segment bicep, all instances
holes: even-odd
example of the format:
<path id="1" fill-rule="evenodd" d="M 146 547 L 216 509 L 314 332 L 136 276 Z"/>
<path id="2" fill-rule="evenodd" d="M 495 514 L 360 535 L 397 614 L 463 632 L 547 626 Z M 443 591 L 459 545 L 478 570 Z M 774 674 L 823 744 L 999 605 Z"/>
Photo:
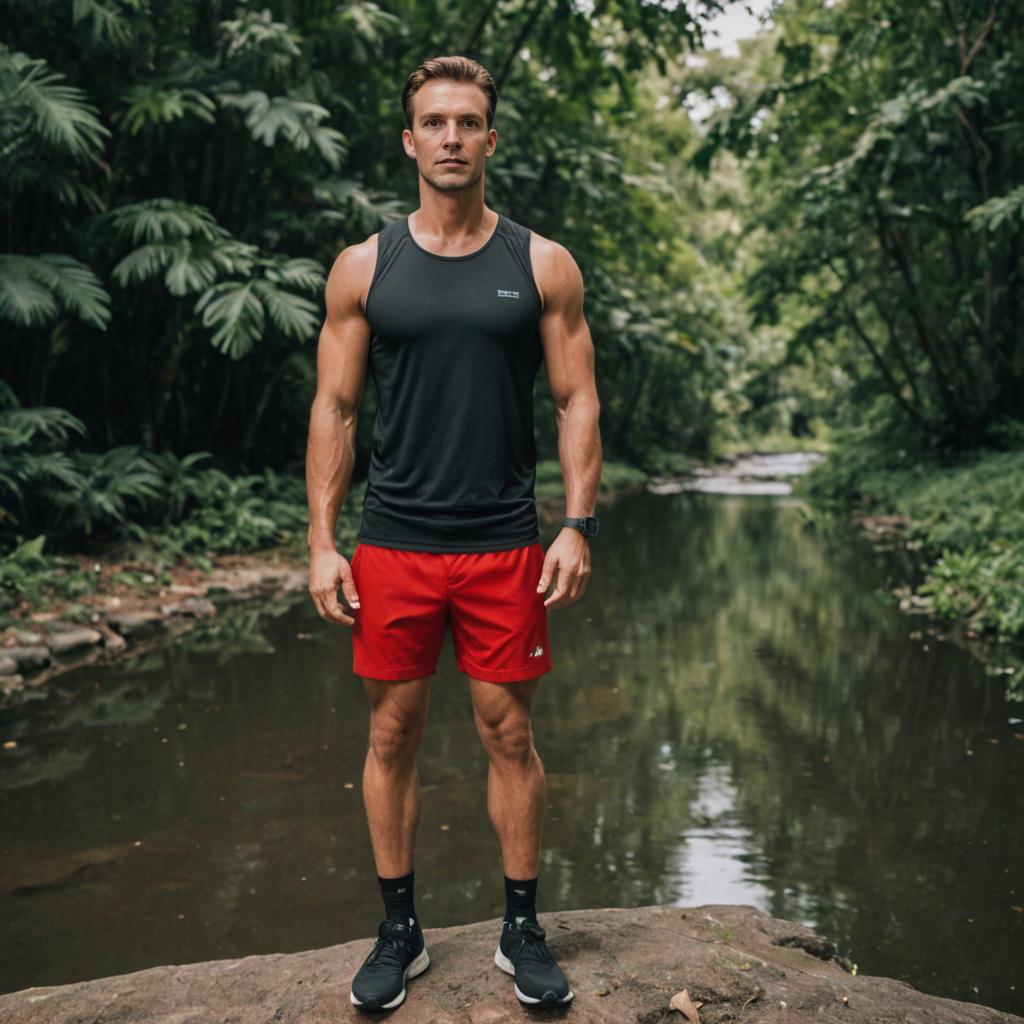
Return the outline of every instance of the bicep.
<path id="1" fill-rule="evenodd" d="M 560 256 L 552 261 L 546 289 L 547 301 L 539 325 L 547 376 L 552 394 L 558 406 L 562 407 L 574 397 L 594 390 L 594 348 L 592 338 L 583 311 L 583 282 L 581 273 L 572 257 L 563 249 Z"/>
<path id="2" fill-rule="evenodd" d="M 354 414 L 359 404 L 365 383 L 371 334 L 371 330 L 362 309 L 360 297 L 364 289 L 361 272 L 364 268 L 359 259 L 347 259 L 343 252 L 332 268 L 325 291 L 326 316 L 320 333 L 317 352 L 317 399 L 335 403 L 348 414 Z"/>

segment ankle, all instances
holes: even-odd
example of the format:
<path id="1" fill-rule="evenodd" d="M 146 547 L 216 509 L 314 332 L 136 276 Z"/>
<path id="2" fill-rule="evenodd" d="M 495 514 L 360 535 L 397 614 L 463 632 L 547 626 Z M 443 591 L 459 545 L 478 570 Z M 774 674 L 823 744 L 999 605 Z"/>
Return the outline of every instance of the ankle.
<path id="1" fill-rule="evenodd" d="M 536 898 L 538 881 L 536 877 L 529 879 L 512 879 L 505 875 L 506 907 L 504 921 L 514 922 L 517 917 L 524 917 L 537 923 L 536 908 Z"/>
<path id="2" fill-rule="evenodd" d="M 389 878 L 378 875 L 378 879 L 385 908 L 385 915 L 388 920 L 400 922 L 409 925 L 410 919 L 419 922 L 414 905 L 414 870 L 405 875 L 393 878 Z"/>

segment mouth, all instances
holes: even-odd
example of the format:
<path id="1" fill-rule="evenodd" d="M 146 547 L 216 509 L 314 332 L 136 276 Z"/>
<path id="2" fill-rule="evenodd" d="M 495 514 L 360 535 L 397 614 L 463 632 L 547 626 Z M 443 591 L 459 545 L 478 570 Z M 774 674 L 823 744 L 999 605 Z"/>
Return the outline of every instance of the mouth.
<path id="1" fill-rule="evenodd" d="M 456 166 L 465 165 L 466 161 L 455 159 L 447 159 L 438 162 L 443 166 Z"/>

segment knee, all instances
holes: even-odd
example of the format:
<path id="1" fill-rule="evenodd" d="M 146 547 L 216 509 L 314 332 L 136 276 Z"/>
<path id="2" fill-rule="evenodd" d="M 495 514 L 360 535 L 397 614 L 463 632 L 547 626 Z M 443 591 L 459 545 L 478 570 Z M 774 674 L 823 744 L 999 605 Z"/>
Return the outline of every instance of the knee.
<path id="1" fill-rule="evenodd" d="M 491 758 L 514 763 L 524 764 L 530 761 L 535 755 L 532 732 L 529 721 L 516 720 L 491 723 L 479 722 L 479 733 L 484 747 Z"/>
<path id="2" fill-rule="evenodd" d="M 393 715 L 375 714 L 371 720 L 369 740 L 369 751 L 383 767 L 389 768 L 406 766 L 414 760 L 419 744 L 422 731 L 421 723 L 417 720 L 408 719 Z"/>

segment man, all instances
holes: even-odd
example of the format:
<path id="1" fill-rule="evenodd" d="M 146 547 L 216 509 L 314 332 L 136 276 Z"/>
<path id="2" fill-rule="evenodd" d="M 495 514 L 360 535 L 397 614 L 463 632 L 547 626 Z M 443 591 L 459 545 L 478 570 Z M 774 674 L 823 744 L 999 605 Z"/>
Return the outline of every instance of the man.
<path id="1" fill-rule="evenodd" d="M 458 669 L 468 675 L 476 724 L 489 758 L 488 809 L 502 850 L 507 906 L 494 963 L 515 978 L 515 994 L 526 1005 L 558 1005 L 574 993 L 548 948 L 535 911 L 545 789 L 543 767 L 531 740 L 531 708 L 539 677 L 551 670 L 546 613 L 580 599 L 590 573 L 589 539 L 598 529 L 594 514 L 601 462 L 593 346 L 584 317 L 582 274 L 565 248 L 494 212 L 484 204 L 485 161 L 496 151 L 496 87 L 484 67 L 462 56 L 426 60 L 409 78 L 403 91 L 404 148 L 419 170 L 419 209 L 338 255 L 326 285 L 326 320 L 319 341 L 317 391 L 311 413 L 307 465 L 311 554 L 310 591 L 322 617 L 352 627 L 354 673 L 360 676 L 372 710 L 363 794 L 386 917 L 372 951 L 352 981 L 351 1002 L 365 1009 L 394 1008 L 405 999 L 405 983 L 430 965 L 414 904 L 413 853 L 421 800 L 415 758 L 425 727 L 430 682 L 450 619 Z M 555 399 L 567 506 L 562 530 L 545 553 L 537 538 L 532 388 L 542 361 Z M 369 367 L 378 398 L 371 462 L 356 548 L 350 564 L 335 548 L 335 524 L 352 476 L 357 410 Z"/>

